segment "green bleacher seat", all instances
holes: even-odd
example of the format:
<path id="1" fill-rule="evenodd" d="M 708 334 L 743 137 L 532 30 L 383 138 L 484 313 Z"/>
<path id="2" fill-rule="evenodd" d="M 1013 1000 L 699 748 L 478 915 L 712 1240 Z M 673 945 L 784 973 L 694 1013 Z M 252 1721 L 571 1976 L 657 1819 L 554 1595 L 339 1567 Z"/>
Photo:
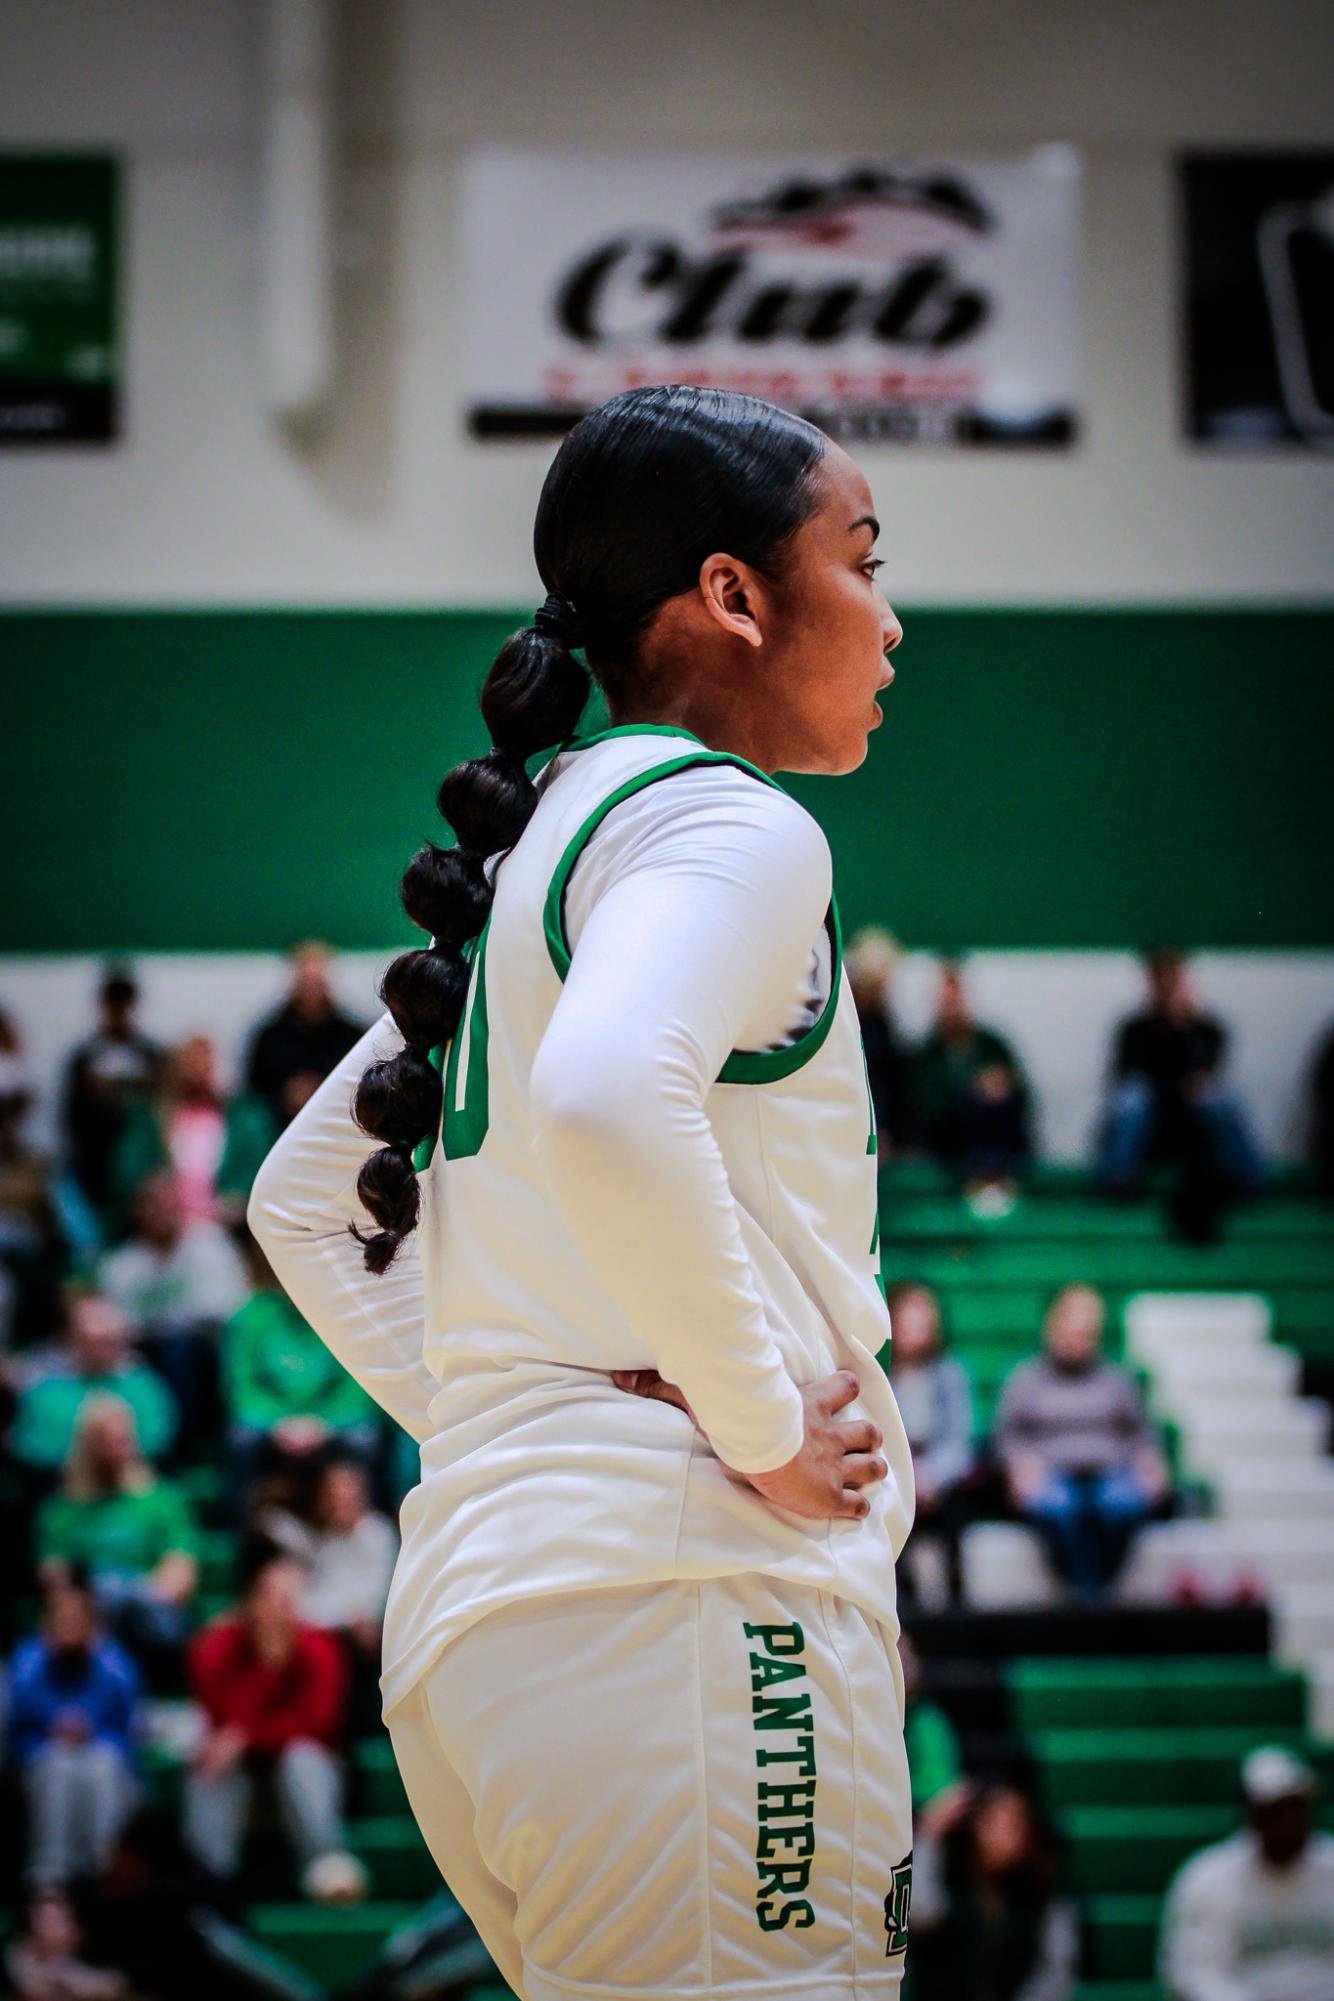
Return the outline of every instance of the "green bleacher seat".
<path id="1" fill-rule="evenodd" d="M 440 1876 L 410 1813 L 358 1817 L 349 1824 L 352 1844 L 370 1872 L 377 1897 L 424 1900 L 440 1888 Z"/>
<path id="2" fill-rule="evenodd" d="M 1122 1892 L 1087 1898 L 1085 1907 L 1089 1942 L 1089 1971 L 1095 1980 L 1145 1980 L 1152 1975 L 1156 1953 L 1160 1900 L 1157 1894 L 1146 1892 Z"/>
<path id="3" fill-rule="evenodd" d="M 1047 1802 L 1057 1811 L 1076 1805 L 1108 1807 L 1157 1801 L 1169 1796 L 1175 1805 L 1222 1805 L 1235 1811 L 1240 1761 L 1260 1741 L 1285 1743 L 1322 1769 L 1334 1774 L 1334 1754 L 1309 1745 L 1299 1727 L 1249 1724 L 1222 1728 L 1177 1725 L 1166 1729 L 1128 1729 L 1105 1725 L 1088 1729 L 1043 1731 L 1030 1734 L 1028 1744 L 1041 1765 Z"/>
<path id="4" fill-rule="evenodd" d="M 1161 2001 L 1161 1990 L 1155 1980 L 1143 1981 L 1100 1981 L 1080 1984 L 1074 1991 L 1073 2001 Z"/>
<path id="5" fill-rule="evenodd" d="M 373 1815 L 390 1815 L 407 1812 L 406 1798 L 391 1743 L 385 1734 L 358 1742 L 354 1753 L 357 1772 L 358 1797 L 364 1802 L 365 1811 Z"/>
<path id="6" fill-rule="evenodd" d="M 1111 1726 L 1122 1728 L 1224 1728 L 1230 1725 L 1268 1733 L 1300 1727 L 1305 1717 L 1305 1686 L 1300 1674 L 1262 1659 L 1023 1659 L 1009 1662 L 1006 1673 L 1016 1725 L 1025 1732 Z"/>
<path id="7" fill-rule="evenodd" d="M 1271 1287 L 1305 1289 L 1334 1283 L 1334 1238 L 1323 1240 L 1225 1242 L 1203 1249 L 1170 1241 L 1121 1242 L 1093 1236 L 1068 1243 L 1003 1242 L 992 1237 L 958 1251 L 937 1246 L 922 1249 L 915 1260 L 917 1277 L 945 1285 L 964 1277 L 972 1287 L 988 1283 L 1008 1291 L 1035 1288 L 1048 1293 L 1074 1276 L 1101 1287 L 1140 1290 L 1200 1289 L 1267 1290 Z M 886 1253 L 903 1256 L 889 1225 Z"/>
<path id="8" fill-rule="evenodd" d="M 237 1538 L 232 1532 L 224 1529 L 202 1531 L 199 1538 L 201 1591 L 215 1597 L 229 1597 L 234 1587 L 237 1555 Z"/>
<path id="9" fill-rule="evenodd" d="M 1237 1813 L 1229 1806 L 1137 1805 L 1127 1806 L 1092 1806 L 1068 1809 L 1059 1815 L 1059 1825 L 1068 1842 L 1068 1872 L 1071 1886 L 1077 1893 L 1151 1893 L 1156 1901 L 1177 1869 L 1190 1855 L 1235 1831 Z M 1175 1767 L 1162 1776 L 1163 1787 L 1176 1785 Z"/>
<path id="10" fill-rule="evenodd" d="M 392 1929 L 402 1923 L 419 1908 L 419 1899 L 392 1903 L 372 1901 L 350 1908 L 332 1908 L 309 1903 L 271 1903 L 251 1905 L 246 1916 L 247 1927 L 260 1943 L 286 1955 L 313 1978 L 333 1989 L 348 1986 L 370 1961 Z"/>

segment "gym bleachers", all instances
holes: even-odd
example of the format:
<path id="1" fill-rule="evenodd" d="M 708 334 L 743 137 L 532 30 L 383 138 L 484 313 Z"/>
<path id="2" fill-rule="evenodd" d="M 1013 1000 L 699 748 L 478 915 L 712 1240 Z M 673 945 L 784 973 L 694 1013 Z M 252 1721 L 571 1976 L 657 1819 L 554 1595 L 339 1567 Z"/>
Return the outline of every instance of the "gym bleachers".
<path id="1" fill-rule="evenodd" d="M 1089 2001 L 1158 2001 L 1154 1968 L 1162 1895 L 1174 1871 L 1187 1856 L 1238 1825 L 1237 1767 L 1243 1754 L 1260 1741 L 1289 1742 L 1313 1761 L 1334 1798 L 1334 1747 L 1310 1740 L 1305 1679 L 1272 1659 L 1270 1625 L 1263 1607 L 1189 1608 L 1169 1605 L 1077 1612 L 928 1614 L 914 1629 L 938 1698 L 952 1711 L 966 1748 L 984 1768 L 1006 1747 L 1024 1757 L 1067 1845 L 1069 1877 L 1086 1913 Z M 1074 1279 L 1096 1284 L 1109 1298 L 1109 1352 L 1123 1353 L 1121 1316 L 1127 1298 L 1142 1292 L 1259 1292 L 1271 1303 L 1276 1338 L 1300 1353 L 1305 1387 L 1325 1395 L 1334 1365 L 1334 1211 L 1292 1181 L 1227 1218 L 1221 1243 L 1196 1248 L 1167 1237 L 1160 1202 L 1108 1204 L 1067 1171 L 1041 1171 L 1010 1217 L 978 1221 L 931 1166 L 911 1162 L 881 1176 L 882 1268 L 887 1284 L 915 1278 L 938 1288 L 953 1348 L 971 1371 L 983 1431 L 1008 1369 L 1034 1352 L 1043 1307 L 1055 1288 Z"/>
<path id="2" fill-rule="evenodd" d="M 968 1755 L 983 1767 L 1005 1754 L 1025 1759 L 1067 1842 L 1071 1884 L 1083 1901 L 1089 1933 L 1089 1979 L 1079 2001 L 1154 2001 L 1153 1965 L 1162 1892 L 1182 1858 L 1236 1825 L 1236 1767 L 1246 1748 L 1268 1739 L 1304 1746 L 1334 1790 L 1334 1750 L 1309 1743 L 1303 1677 L 1270 1659 L 1270 1625 L 1262 1605 L 926 1614 L 914 1629 L 935 1690 L 957 1720 Z M 952 1341 L 972 1373 L 984 1426 L 1006 1371 L 1033 1351 L 1042 1306 L 1056 1285 L 1088 1278 L 1108 1291 L 1115 1353 L 1124 1301 L 1141 1290 L 1261 1289 L 1273 1302 L 1278 1333 L 1315 1366 L 1334 1357 L 1334 1213 L 1299 1190 L 1286 1190 L 1235 1214 L 1220 1246 L 1197 1250 L 1167 1241 L 1155 1204 L 1106 1205 L 1069 1174 L 1046 1171 L 1009 1218 L 979 1223 L 930 1168 L 915 1166 L 882 1176 L 883 1266 L 886 1281 L 923 1278 L 941 1291 Z M 329 1989 L 348 1984 L 394 1926 L 413 1914 L 440 1885 L 408 1811 L 387 1737 L 377 1734 L 353 1746 L 351 1837 L 371 1872 L 374 1894 L 358 1909 L 332 1911 L 299 1901 L 290 1877 L 265 1854 L 249 1872 L 248 1923 L 259 1943 L 283 1952 Z M 224 1520 L 220 1472 L 204 1463 L 184 1475 L 204 1526 L 204 1614 L 228 1604 L 234 1587 L 235 1538 Z M 476 2001 L 499 2001 L 506 1989 L 472 1989 Z M 176 1779 L 163 1759 L 157 1782 L 170 1792 Z"/>

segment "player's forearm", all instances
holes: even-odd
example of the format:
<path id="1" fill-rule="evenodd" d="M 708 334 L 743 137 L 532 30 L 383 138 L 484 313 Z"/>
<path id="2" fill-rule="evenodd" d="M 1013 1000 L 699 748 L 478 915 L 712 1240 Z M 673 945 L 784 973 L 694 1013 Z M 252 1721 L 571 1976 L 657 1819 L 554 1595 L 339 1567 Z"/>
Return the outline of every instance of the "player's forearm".
<path id="1" fill-rule="evenodd" d="M 439 1386 L 423 1361 L 424 1308 L 420 1258 L 415 1235 L 407 1239 L 389 1270 L 379 1278 L 365 1270 L 361 1248 L 348 1231 L 350 1221 L 365 1230 L 375 1227 L 356 1195 L 356 1178 L 375 1145 L 357 1126 L 350 1111 L 358 1080 L 371 1061 L 397 1053 L 402 1038 L 387 1013 L 363 1036 L 281 1134 L 261 1168 L 249 1198 L 247 1220 L 290 1298 L 344 1368 L 398 1424 L 421 1442 L 432 1434 L 428 1405 Z"/>
<path id="2" fill-rule="evenodd" d="M 633 1051 L 588 1064 L 557 1035 L 545 1045 L 532 1079 L 534 1144 L 562 1219 L 608 1293 L 621 1306 L 660 1373 L 681 1388 L 720 1459 L 742 1473 L 767 1472 L 790 1461 L 803 1445 L 803 1404 L 768 1328 L 735 1213 L 735 1204 L 713 1132 L 685 1074 L 674 1075 L 667 1059 L 640 1063 Z"/>

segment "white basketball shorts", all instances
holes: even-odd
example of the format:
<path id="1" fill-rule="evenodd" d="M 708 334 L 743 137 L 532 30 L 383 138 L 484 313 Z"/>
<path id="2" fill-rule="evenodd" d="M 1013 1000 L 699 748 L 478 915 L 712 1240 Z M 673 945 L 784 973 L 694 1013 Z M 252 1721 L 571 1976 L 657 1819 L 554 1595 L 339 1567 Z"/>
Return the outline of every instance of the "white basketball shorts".
<path id="1" fill-rule="evenodd" d="M 896 1993 L 902 1980 L 911 1888 L 911 1811 L 899 1660 L 887 1632 L 845 1601 L 809 1586 L 748 1574 L 697 1583 L 680 1581 L 531 1599 L 489 1614 L 451 1643 L 387 1720 L 410 1803 L 441 1872 L 522 2001 L 644 2001 L 867 2001 Z"/>

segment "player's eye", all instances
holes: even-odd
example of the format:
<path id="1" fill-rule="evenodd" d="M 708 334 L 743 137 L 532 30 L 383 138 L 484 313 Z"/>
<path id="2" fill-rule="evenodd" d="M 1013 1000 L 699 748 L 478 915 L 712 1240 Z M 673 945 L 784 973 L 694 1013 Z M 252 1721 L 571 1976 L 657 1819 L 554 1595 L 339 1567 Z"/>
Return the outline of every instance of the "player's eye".
<path id="1" fill-rule="evenodd" d="M 863 573 L 869 577 L 874 575 L 876 571 L 883 567 L 885 559 L 876 557 L 870 559 L 862 565 Z"/>

